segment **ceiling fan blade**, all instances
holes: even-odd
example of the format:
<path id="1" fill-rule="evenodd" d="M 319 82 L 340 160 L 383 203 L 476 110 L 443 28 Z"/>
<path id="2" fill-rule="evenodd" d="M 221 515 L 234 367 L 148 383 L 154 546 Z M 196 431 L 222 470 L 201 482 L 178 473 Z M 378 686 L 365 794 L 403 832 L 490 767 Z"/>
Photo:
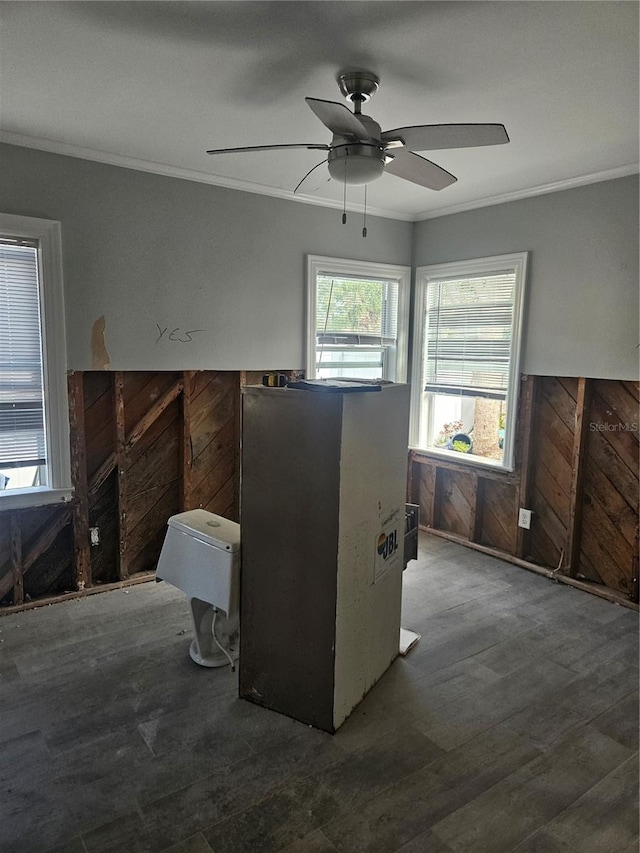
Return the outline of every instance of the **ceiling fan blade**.
<path id="1" fill-rule="evenodd" d="M 305 100 L 308 105 L 324 125 L 336 135 L 344 137 L 354 137 L 358 139 L 369 139 L 369 133 L 364 124 L 344 105 L 339 103 L 307 97 Z"/>
<path id="2" fill-rule="evenodd" d="M 474 147 L 509 143 L 509 137 L 503 124 L 442 124 L 405 127 L 383 132 L 381 136 L 382 142 L 391 143 L 400 140 L 404 143 L 404 147 L 413 151 L 420 151 L 444 149 Z M 392 150 L 394 145 L 389 145 Z"/>
<path id="3" fill-rule="evenodd" d="M 239 153 L 243 152 L 288 149 L 308 149 L 330 151 L 330 146 L 323 144 L 285 144 L 277 145 L 252 146 L 207 150 L 207 154 Z"/>
<path id="4" fill-rule="evenodd" d="M 386 165 L 385 171 L 396 176 L 403 178 L 411 182 L 433 190 L 440 190 L 456 182 L 457 178 L 439 166 L 413 152 L 400 149 L 394 152 L 394 159 Z"/>

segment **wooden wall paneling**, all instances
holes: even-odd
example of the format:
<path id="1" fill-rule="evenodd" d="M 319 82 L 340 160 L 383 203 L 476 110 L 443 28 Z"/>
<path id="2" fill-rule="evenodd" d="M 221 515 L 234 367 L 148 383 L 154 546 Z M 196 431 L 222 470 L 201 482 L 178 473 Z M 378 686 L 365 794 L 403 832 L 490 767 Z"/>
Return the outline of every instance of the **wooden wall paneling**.
<path id="1" fill-rule="evenodd" d="M 185 371 L 182 378 L 183 386 L 181 401 L 181 468 L 182 476 L 180 498 L 180 511 L 186 511 L 192 509 L 191 500 L 193 457 L 193 451 L 191 429 L 191 400 L 195 383 L 195 371 Z"/>
<path id="2" fill-rule="evenodd" d="M 9 514 L 10 520 L 10 552 L 11 570 L 13 578 L 13 604 L 17 605 L 21 604 L 24 600 L 23 570 L 22 553 L 22 542 L 19 521 L 19 516 L 17 512 L 12 512 Z"/>
<path id="3" fill-rule="evenodd" d="M 636 384 L 594 379 L 584 462 L 584 489 L 582 535 L 578 557 L 578 574 L 592 579 L 593 567 L 597 567 L 598 577 L 606 586 L 623 591 L 635 601 L 637 570 L 636 565 L 638 510 L 638 438 L 637 423 L 632 419 L 637 417 Z"/>
<path id="4" fill-rule="evenodd" d="M 114 377 L 113 373 L 96 371 L 83 372 L 83 383 L 85 407 L 84 411 L 85 445 L 86 464 L 88 481 L 91 482 L 93 476 L 104 464 L 107 457 L 115 451 L 114 400 Z"/>
<path id="5" fill-rule="evenodd" d="M 41 597 L 51 590 L 60 591 L 73 590 L 75 585 L 72 566 L 73 542 L 71 526 L 72 508 L 69 504 L 26 509 L 19 511 L 19 520 L 22 542 L 22 568 L 25 599 Z M 0 582 L 0 600 L 3 596 L 4 591 Z"/>
<path id="6" fill-rule="evenodd" d="M 432 528 L 436 526 L 436 519 L 438 515 L 437 498 L 438 493 L 437 482 L 438 470 L 436 466 L 424 461 L 417 461 L 413 463 L 417 467 L 418 495 L 414 494 L 415 502 L 419 504 L 420 508 L 420 526 Z"/>
<path id="7" fill-rule="evenodd" d="M 89 526 L 99 528 L 99 545 L 91 547 L 91 573 L 92 583 L 101 585 L 113 583 L 119 581 L 119 526 L 117 473 L 112 466 L 111 473 L 91 493 L 89 509 Z"/>
<path id="8" fill-rule="evenodd" d="M 194 390 L 191 399 L 191 444 L 193 456 L 191 472 L 191 486 L 190 499 L 193 507 L 201 507 L 217 514 L 224 515 L 231 505 L 233 520 L 238 520 L 238 496 L 240 431 L 239 396 L 239 374 L 206 372 L 197 374 Z"/>
<path id="9" fill-rule="evenodd" d="M 520 508 L 531 508 L 531 498 L 533 475 L 533 462 L 536 451 L 536 436 L 534 428 L 534 417 L 537 406 L 538 388 L 536 377 L 529 375 L 523 377 L 520 396 L 518 433 L 516 443 L 516 455 L 515 464 L 519 474 L 518 486 L 515 491 L 516 503 L 515 511 L 517 519 Z M 530 530 L 517 526 L 515 536 L 515 546 L 513 550 L 516 557 L 523 558 L 529 555 L 530 547 Z"/>
<path id="10" fill-rule="evenodd" d="M 180 511 L 181 480 L 182 482 L 180 427 L 179 421 L 180 409 L 178 401 L 174 401 L 157 419 L 132 451 L 128 459 L 127 474 L 127 486 L 129 506 L 127 537 L 129 572 L 152 570 L 155 566 L 160 551 L 154 543 L 162 544 L 168 518 Z M 145 559 L 139 556 L 144 549 Z"/>
<path id="11" fill-rule="evenodd" d="M 481 536 L 485 502 L 485 494 L 486 480 L 476 474 L 472 475 L 471 489 L 469 494 L 470 502 L 470 512 L 468 533 L 468 537 L 472 542 L 478 542 Z"/>
<path id="12" fill-rule="evenodd" d="M 529 539 L 529 546 L 532 560 L 555 569 L 565 565 L 569 525 L 569 511 L 572 476 L 575 418 L 575 399 L 569 391 L 575 391 L 576 383 L 567 385 L 552 377 L 539 377 L 539 390 L 532 428 L 535 432 L 535 441 L 536 454 L 531 485 L 531 508 L 534 513 Z"/>
<path id="13" fill-rule="evenodd" d="M 0 590 L 4 588 L 6 591 L 0 594 L 0 601 L 5 605 L 12 603 L 11 595 L 13 588 L 13 573 L 11 559 L 11 540 L 12 536 L 11 523 L 11 512 L 5 511 L 0 514 Z M 11 576 L 11 583 L 7 586 L 7 581 Z M 7 596 L 7 601 L 3 602 L 1 601 Z"/>
<path id="14" fill-rule="evenodd" d="M 128 512 L 127 493 L 127 479 L 126 436 L 124 397 L 124 373 L 118 370 L 114 375 L 114 414 L 118 492 L 119 540 L 119 553 L 118 573 L 121 580 L 128 577 L 127 555 L 127 516 Z"/>
<path id="15" fill-rule="evenodd" d="M 85 422 L 85 408 L 83 374 L 79 372 L 72 372 L 68 377 L 70 436 L 71 477 L 74 490 L 73 511 L 74 565 L 76 586 L 80 591 L 91 584 L 91 564 L 89 534 L 89 500 L 86 459 Z"/>
<path id="16" fill-rule="evenodd" d="M 518 497 L 519 491 L 519 484 L 514 482 L 501 482 L 497 480 L 488 480 L 484 479 L 482 522 L 476 541 L 486 546 L 503 551 L 509 554 L 514 554 L 516 550 Z"/>
<path id="17" fill-rule="evenodd" d="M 565 562 L 566 570 L 571 577 L 576 577 L 578 571 L 580 547 L 583 499 L 583 486 L 585 465 L 584 460 L 586 441 L 588 433 L 588 415 L 590 388 L 588 380 L 580 377 L 577 382 L 574 434 L 571 465 L 572 469 L 569 499 L 567 540 L 567 550 Z"/>
<path id="18" fill-rule="evenodd" d="M 140 439 L 169 406 L 174 402 L 183 389 L 183 382 L 181 378 L 174 381 L 170 387 L 157 399 L 147 409 L 127 434 L 126 441 L 126 448 L 128 452 Z"/>
<path id="19" fill-rule="evenodd" d="M 235 476 L 236 468 L 236 425 L 233 416 L 222 427 L 203 450 L 200 455 L 194 458 L 193 474 L 194 484 L 191 494 L 192 501 L 195 507 L 201 507 L 222 515 L 222 508 L 215 510 L 209 508 L 217 493 Z M 214 504 L 219 507 L 219 500 Z"/>
<path id="20" fill-rule="evenodd" d="M 471 520 L 471 508 L 474 502 L 474 475 L 466 472 L 443 469 L 440 473 L 436 485 L 438 489 L 436 522 L 435 526 L 467 539 Z"/>
<path id="21" fill-rule="evenodd" d="M 5 539 L 7 546 L 5 567 L 0 578 L 0 602 L 16 588 L 15 566 L 16 564 L 12 556 L 12 549 L 17 547 L 14 525 L 18 525 L 21 542 L 21 584 L 24 596 L 34 597 L 40 594 L 41 587 L 40 576 L 47 569 L 41 558 L 54 546 L 61 532 L 70 523 L 71 511 L 69 505 L 56 505 L 51 507 L 41 507 L 34 509 L 16 510 L 14 521 L 11 520 L 13 513 L 2 512 L 3 525 L 6 529 L 6 534 L 0 538 Z M 64 560 L 60 557 L 61 572 L 70 570 L 72 550 L 70 546 L 67 552 L 63 553 Z M 65 585 L 72 586 L 69 580 L 65 578 Z M 51 580 L 47 579 L 44 584 L 51 585 Z"/>

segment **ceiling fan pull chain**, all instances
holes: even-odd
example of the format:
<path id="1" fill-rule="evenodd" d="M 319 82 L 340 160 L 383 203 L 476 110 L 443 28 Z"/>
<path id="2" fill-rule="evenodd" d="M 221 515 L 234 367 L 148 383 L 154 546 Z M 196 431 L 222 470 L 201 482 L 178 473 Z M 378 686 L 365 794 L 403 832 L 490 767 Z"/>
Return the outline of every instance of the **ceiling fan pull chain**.
<path id="1" fill-rule="evenodd" d="M 367 238 L 366 216 L 367 210 L 367 186 L 365 183 L 364 190 L 364 215 L 363 222 L 362 237 Z"/>
<path id="2" fill-rule="evenodd" d="M 347 217 L 346 212 L 346 190 L 347 180 L 346 182 L 347 164 L 345 159 L 344 165 L 344 169 L 345 175 L 344 179 L 343 200 L 343 204 L 342 225 L 346 224 Z"/>

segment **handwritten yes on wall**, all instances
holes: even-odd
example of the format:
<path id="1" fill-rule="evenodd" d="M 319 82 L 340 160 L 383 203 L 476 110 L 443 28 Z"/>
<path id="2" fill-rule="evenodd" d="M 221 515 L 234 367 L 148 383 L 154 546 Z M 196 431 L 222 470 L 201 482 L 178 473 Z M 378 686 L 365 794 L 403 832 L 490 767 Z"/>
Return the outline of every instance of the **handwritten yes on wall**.
<path id="1" fill-rule="evenodd" d="M 159 334 L 155 342 L 157 344 L 162 340 L 174 342 L 187 343 L 193 342 L 192 336 L 197 333 L 203 332 L 206 330 L 200 329 L 185 330 L 179 327 L 172 328 L 168 326 L 163 327 L 156 323 Z"/>

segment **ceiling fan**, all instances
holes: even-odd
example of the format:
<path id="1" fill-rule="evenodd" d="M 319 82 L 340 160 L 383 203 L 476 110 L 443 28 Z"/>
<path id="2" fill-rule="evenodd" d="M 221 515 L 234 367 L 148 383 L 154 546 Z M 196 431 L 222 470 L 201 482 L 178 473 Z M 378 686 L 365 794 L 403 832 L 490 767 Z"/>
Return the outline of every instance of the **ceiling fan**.
<path id="1" fill-rule="evenodd" d="M 327 157 L 308 172 L 296 188 L 320 165 L 327 163 L 330 176 L 343 184 L 366 185 L 386 172 L 432 190 L 440 190 L 454 183 L 458 179 L 446 170 L 415 152 L 441 149 L 474 147 L 508 143 L 509 137 L 503 124 L 443 124 L 410 126 L 383 131 L 376 121 L 361 112 L 361 108 L 376 92 L 379 86 L 379 78 L 371 72 L 360 71 L 342 74 L 338 78 L 338 85 L 343 96 L 354 105 L 354 113 L 341 103 L 307 97 L 305 101 L 318 118 L 334 134 L 330 145 L 301 143 L 249 146 L 208 150 L 208 154 L 236 153 L 258 151 L 303 148 L 328 152 Z"/>

